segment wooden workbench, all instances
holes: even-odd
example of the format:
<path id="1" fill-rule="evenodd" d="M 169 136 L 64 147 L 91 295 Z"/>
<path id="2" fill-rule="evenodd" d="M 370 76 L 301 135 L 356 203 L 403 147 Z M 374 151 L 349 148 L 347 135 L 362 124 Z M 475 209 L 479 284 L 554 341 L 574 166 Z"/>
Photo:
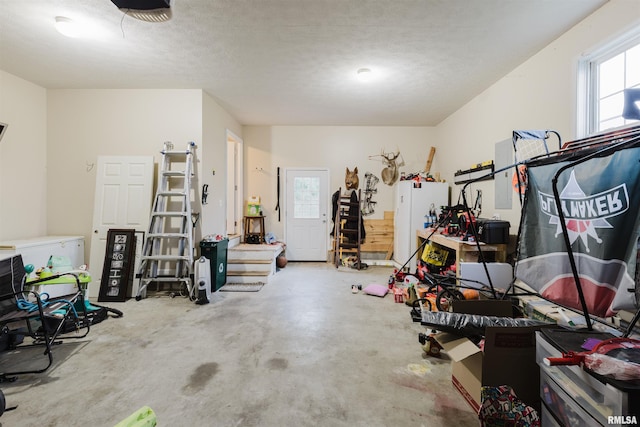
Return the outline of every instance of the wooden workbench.
<path id="1" fill-rule="evenodd" d="M 439 230 L 430 237 L 430 242 L 454 250 L 456 255 L 455 265 L 457 274 L 460 270 L 460 262 L 471 261 L 478 261 L 478 249 L 476 243 L 464 241 L 457 237 L 453 237 L 442 235 Z M 488 252 L 495 252 L 495 262 L 505 262 L 507 255 L 507 244 L 488 244 L 480 242 L 480 246 L 483 253 Z M 433 229 L 427 229 L 417 230 L 417 247 L 420 248 L 423 243 L 431 233 Z M 422 254 L 422 250 L 419 250 L 416 259 L 421 259 Z M 473 257 L 470 257 L 470 253 L 475 253 Z"/>

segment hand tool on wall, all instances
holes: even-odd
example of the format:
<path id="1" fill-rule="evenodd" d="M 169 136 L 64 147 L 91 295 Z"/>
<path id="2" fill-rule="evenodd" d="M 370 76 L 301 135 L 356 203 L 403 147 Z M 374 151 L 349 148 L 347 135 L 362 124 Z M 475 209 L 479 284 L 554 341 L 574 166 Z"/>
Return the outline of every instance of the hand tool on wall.
<path id="1" fill-rule="evenodd" d="M 281 220 L 280 201 L 280 167 L 277 167 L 277 203 L 275 209 L 278 213 L 278 222 L 282 221 Z"/>
<path id="2" fill-rule="evenodd" d="M 206 205 L 207 204 L 208 190 L 208 184 L 204 184 L 202 188 L 202 199 L 201 201 L 202 205 Z"/>

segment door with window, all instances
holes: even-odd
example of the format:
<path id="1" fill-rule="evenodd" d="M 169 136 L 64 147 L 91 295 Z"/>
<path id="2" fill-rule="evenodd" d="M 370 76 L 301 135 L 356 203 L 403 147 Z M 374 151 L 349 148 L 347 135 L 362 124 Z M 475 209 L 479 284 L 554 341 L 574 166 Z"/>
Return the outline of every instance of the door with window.
<path id="1" fill-rule="evenodd" d="M 327 255 L 329 224 L 329 173 L 327 169 L 286 169 L 285 173 L 286 191 L 285 239 L 287 246 L 287 258 L 291 261 L 326 261 Z"/>

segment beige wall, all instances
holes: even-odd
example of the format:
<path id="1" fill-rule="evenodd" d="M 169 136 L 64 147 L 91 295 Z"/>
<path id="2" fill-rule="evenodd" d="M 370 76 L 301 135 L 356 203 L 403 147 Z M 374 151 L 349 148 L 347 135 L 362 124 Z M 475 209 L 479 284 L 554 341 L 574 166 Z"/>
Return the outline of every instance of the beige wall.
<path id="1" fill-rule="evenodd" d="M 630 29 L 632 25 L 640 25 L 640 9 L 637 0 L 617 0 L 608 3 L 589 17 L 514 70 L 437 126 L 438 154 L 448 160 L 443 170 L 448 181 L 452 181 L 456 170 L 466 169 L 472 164 L 494 158 L 495 143 L 511 138 L 512 131 L 519 129 L 550 129 L 558 131 L 565 141 L 576 139 L 577 62 L 581 56 L 605 42 L 620 35 L 622 31 Z M 511 222 L 511 234 L 516 234 L 520 216 L 519 212 L 520 206 L 517 195 L 513 194 L 512 209 L 494 209 L 495 192 L 494 180 L 474 185 L 474 192 L 468 195 L 473 197 L 477 188 L 483 191 L 483 216 L 490 216 L 496 213 Z M 557 139 L 553 137 L 549 140 L 555 143 Z"/>
<path id="2" fill-rule="evenodd" d="M 91 234 L 97 157 L 104 155 L 128 156 L 153 155 L 157 164 L 161 159 L 160 152 L 165 141 L 172 141 L 176 147 L 181 147 L 193 140 L 198 146 L 202 140 L 202 90 L 48 90 L 48 139 L 47 156 L 48 230 L 49 234 L 84 235 L 86 244 L 85 259 L 89 259 L 89 244 Z"/>
<path id="3" fill-rule="evenodd" d="M 47 234 L 47 193 L 46 188 L 47 166 L 47 95 L 46 90 L 20 78 L 0 70 L 0 121 L 9 125 L 0 144 L 0 241 L 35 237 Z"/>
<path id="4" fill-rule="evenodd" d="M 203 93 L 203 137 L 202 160 L 200 174 L 200 192 L 203 184 L 207 184 L 209 194 L 206 205 L 202 206 L 202 218 L 201 231 L 203 236 L 210 234 L 225 234 L 226 230 L 227 170 L 227 129 L 242 138 L 242 126 L 208 94 Z M 196 243 L 201 239 L 197 238 Z"/>
<path id="5" fill-rule="evenodd" d="M 282 239 L 284 235 L 284 193 L 285 189 L 284 174 L 286 168 L 304 168 L 315 167 L 329 169 L 330 179 L 330 194 L 344 187 L 345 169 L 359 168 L 360 188 L 364 190 L 364 177 L 366 172 L 370 172 L 379 177 L 383 166 L 380 160 L 370 160 L 369 156 L 379 155 L 381 150 L 390 151 L 400 150 L 406 164 L 400 170 L 409 173 L 424 170 L 430 147 L 437 144 L 434 128 L 425 127 L 389 127 L 385 126 L 371 127 L 345 126 L 245 126 L 244 131 L 245 155 L 245 199 L 249 196 L 260 196 L 266 218 L 266 229 Z M 384 210 L 394 210 L 393 199 L 393 187 L 386 186 L 380 178 L 373 200 L 377 201 L 375 214 L 370 218 L 381 218 Z M 281 198 L 280 202 L 283 221 L 278 223 L 275 207 L 277 202 L 277 167 L 281 167 Z M 437 153 L 431 171 L 439 171 L 444 160 Z"/>
<path id="6" fill-rule="evenodd" d="M 15 200 L 0 204 L 0 240 L 20 239 L 44 235 L 84 235 L 87 243 L 85 258 L 89 259 L 96 163 L 100 155 L 153 155 L 157 164 L 161 159 L 160 151 L 164 141 L 172 141 L 177 148 L 190 141 L 196 141 L 195 211 L 202 212 L 196 242 L 203 235 L 224 232 L 226 216 L 226 130 L 230 130 L 238 136 L 242 135 L 242 126 L 209 95 L 199 90 L 46 90 L 0 70 L 0 121 L 11 124 L 0 145 L 0 200 Z M 210 200 L 206 206 L 200 206 L 200 188 L 204 183 L 209 184 Z"/>

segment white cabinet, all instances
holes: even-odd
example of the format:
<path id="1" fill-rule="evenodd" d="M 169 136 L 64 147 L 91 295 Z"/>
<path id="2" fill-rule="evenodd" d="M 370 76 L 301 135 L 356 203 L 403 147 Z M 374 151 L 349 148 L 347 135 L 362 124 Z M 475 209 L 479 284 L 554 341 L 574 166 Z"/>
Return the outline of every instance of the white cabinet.
<path id="1" fill-rule="evenodd" d="M 72 268 L 77 268 L 84 264 L 84 236 L 45 236 L 33 238 L 0 242 L 0 260 L 16 254 L 22 255 L 24 265 L 32 264 L 36 269 L 46 266 L 50 256 L 67 256 L 71 262 Z"/>
<path id="2" fill-rule="evenodd" d="M 18 254 L 22 255 L 24 265 L 32 264 L 36 270 L 47 265 L 50 256 L 64 256 L 68 257 L 72 268 L 76 269 L 84 264 L 84 237 L 80 236 L 46 236 L 34 238 L 0 242 L 0 260 Z M 46 292 L 50 298 L 66 295 L 73 293 L 76 288 L 75 283 L 71 277 L 68 283 L 63 283 L 49 284 L 36 286 L 33 290 L 40 293 Z"/>
<path id="3" fill-rule="evenodd" d="M 426 182 L 417 183 L 411 180 L 406 181 L 398 181 L 396 185 L 395 210 L 394 222 L 395 226 L 394 235 L 394 260 L 401 265 L 408 261 L 410 256 L 417 250 L 416 230 L 424 228 L 425 217 L 433 204 L 438 214 L 442 211 L 439 207 L 448 205 L 449 194 L 448 183 Z M 411 273 L 415 272 L 416 266 L 416 260 L 414 256 L 407 265 Z"/>

